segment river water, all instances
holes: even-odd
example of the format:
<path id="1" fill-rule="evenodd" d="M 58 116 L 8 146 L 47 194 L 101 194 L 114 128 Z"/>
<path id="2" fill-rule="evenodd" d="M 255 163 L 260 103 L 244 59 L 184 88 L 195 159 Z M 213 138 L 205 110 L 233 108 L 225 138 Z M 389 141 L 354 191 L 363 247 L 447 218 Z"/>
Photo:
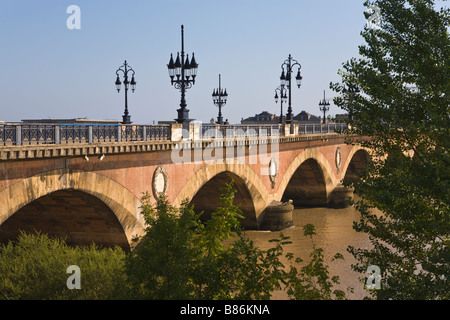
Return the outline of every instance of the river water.
<path id="1" fill-rule="evenodd" d="M 370 248 L 371 245 L 367 234 L 356 232 L 353 228 L 353 221 L 359 221 L 359 214 L 353 206 L 345 209 L 315 208 L 308 208 L 294 209 L 293 214 L 294 226 L 281 232 L 286 236 L 289 236 L 292 244 L 286 245 L 284 252 L 292 252 L 295 257 L 300 257 L 305 261 L 309 261 L 309 256 L 312 251 L 312 243 L 310 238 L 304 236 L 302 227 L 307 224 L 312 224 L 315 226 L 316 234 L 313 238 L 317 248 L 324 249 L 325 262 L 329 267 L 330 277 L 337 275 L 340 279 L 340 285 L 335 287 L 345 291 L 347 299 L 358 300 L 362 299 L 368 294 L 364 289 L 364 283 L 359 280 L 363 275 L 355 272 L 351 269 L 351 264 L 356 263 L 356 259 L 347 251 L 347 247 L 351 245 L 357 248 Z M 256 231 L 248 231 L 247 234 L 251 240 L 253 240 L 258 247 L 264 250 L 270 249 L 274 245 L 268 241 L 279 237 L 280 232 Z M 284 292 L 277 292 L 273 295 L 273 299 L 277 300 L 282 299 L 288 299 L 288 295 Z M 344 260 L 340 259 L 332 262 L 332 258 L 336 253 L 340 253 L 344 256 Z M 346 291 L 349 287 L 354 289 L 353 293 Z"/>

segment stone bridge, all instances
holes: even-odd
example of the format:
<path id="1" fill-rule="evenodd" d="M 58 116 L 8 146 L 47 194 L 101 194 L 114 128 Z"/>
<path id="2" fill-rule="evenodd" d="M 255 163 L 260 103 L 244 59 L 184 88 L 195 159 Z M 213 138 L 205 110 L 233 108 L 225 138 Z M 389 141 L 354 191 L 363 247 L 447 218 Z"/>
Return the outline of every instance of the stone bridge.
<path id="1" fill-rule="evenodd" d="M 204 210 L 206 215 L 216 207 L 221 188 L 233 179 L 237 190 L 235 201 L 241 208 L 245 216 L 242 224 L 248 228 L 264 229 L 273 218 L 270 212 L 289 200 L 296 206 L 317 207 L 321 206 L 342 207 L 351 191 L 343 187 L 342 182 L 357 179 L 356 175 L 369 158 L 367 151 L 345 142 L 349 137 L 334 132 L 335 127 L 309 128 L 296 126 L 285 128 L 281 126 L 266 128 L 270 134 L 264 134 L 263 127 L 241 127 L 228 137 L 223 129 L 193 124 L 183 129 L 182 125 L 172 124 L 163 127 L 119 126 L 108 128 L 89 126 L 72 130 L 84 130 L 85 135 L 77 133 L 69 137 L 61 126 L 46 127 L 34 134 L 23 130 L 38 130 L 17 125 L 0 128 L 0 243 L 17 238 L 20 229 L 29 232 L 37 230 L 52 236 L 64 237 L 69 244 L 87 244 L 93 241 L 101 245 L 118 245 L 128 250 L 133 236 L 143 234 L 144 222 L 139 210 L 143 193 L 147 191 L 155 198 L 164 194 L 173 205 L 178 206 L 186 199 L 193 204 L 196 210 Z M 155 137 L 154 132 L 164 132 L 164 136 Z"/>

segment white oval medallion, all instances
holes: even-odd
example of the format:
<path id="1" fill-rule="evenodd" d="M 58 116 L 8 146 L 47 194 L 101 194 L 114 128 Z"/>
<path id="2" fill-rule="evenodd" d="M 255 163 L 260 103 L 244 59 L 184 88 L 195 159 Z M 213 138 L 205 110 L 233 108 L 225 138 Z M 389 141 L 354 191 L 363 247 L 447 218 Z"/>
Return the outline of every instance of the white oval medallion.
<path id="1" fill-rule="evenodd" d="M 338 174 L 340 170 L 341 161 L 342 159 L 341 150 L 339 146 L 336 151 L 335 158 L 335 160 L 337 171 Z"/>
<path id="2" fill-rule="evenodd" d="M 278 171 L 278 164 L 275 158 L 272 157 L 270 161 L 268 171 L 269 169 L 269 175 L 271 182 L 272 188 L 275 188 L 275 184 Z"/>
<path id="3" fill-rule="evenodd" d="M 155 169 L 155 171 L 153 177 L 153 182 L 152 184 L 154 197 L 158 200 L 161 196 L 165 196 L 167 195 L 168 183 L 168 175 L 164 167 L 160 166 Z"/>

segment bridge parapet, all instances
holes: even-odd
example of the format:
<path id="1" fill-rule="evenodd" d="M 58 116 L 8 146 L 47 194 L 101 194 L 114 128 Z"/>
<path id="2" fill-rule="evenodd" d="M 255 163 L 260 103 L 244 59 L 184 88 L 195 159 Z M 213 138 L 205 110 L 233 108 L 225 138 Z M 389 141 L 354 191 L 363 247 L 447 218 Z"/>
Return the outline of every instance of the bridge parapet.
<path id="1" fill-rule="evenodd" d="M 211 138 L 240 137 L 276 136 L 285 136 L 283 137 L 292 136 L 314 134 L 323 134 L 334 133 L 340 130 L 346 129 L 347 125 L 343 123 L 313 124 L 297 124 L 295 123 L 291 125 L 287 124 L 243 125 L 225 125 L 203 124 L 201 126 L 201 136 L 206 139 Z"/>
<path id="2" fill-rule="evenodd" d="M 81 143 L 111 142 L 134 141 L 170 140 L 171 136 L 171 125 L 123 125 L 81 124 L 32 124 L 12 123 L 10 124 L 0 124 L 0 146 L 43 144 L 58 144 Z"/>
<path id="3" fill-rule="evenodd" d="M 136 141 L 162 141 L 199 140 L 203 139 L 233 137 L 284 136 L 290 136 L 314 134 L 332 133 L 346 128 L 346 124 L 340 123 L 321 124 L 263 125 L 221 125 L 194 123 L 190 125 L 190 131 L 183 134 L 183 126 L 179 124 L 142 125 L 134 124 L 129 125 L 73 124 L 32 124 L 11 123 L 7 124 L 0 124 L 0 146 L 15 146 L 41 144 L 61 144 Z"/>
<path id="4" fill-rule="evenodd" d="M 0 124 L 0 160 L 28 159 L 82 156 L 172 150 L 180 147 L 187 148 L 191 145 L 192 149 L 197 148 L 199 143 L 203 149 L 214 140 L 217 145 L 252 146 L 250 145 L 293 142 L 307 140 L 327 139 L 334 135 L 338 135 L 335 131 L 347 128 L 345 124 L 307 125 L 298 124 L 288 125 L 229 125 L 225 126 L 197 123 L 191 123 L 188 130 L 179 123 L 152 125 L 112 125 L 84 124 L 80 125 L 68 124 L 32 124 L 10 123 L 8 124 Z"/>

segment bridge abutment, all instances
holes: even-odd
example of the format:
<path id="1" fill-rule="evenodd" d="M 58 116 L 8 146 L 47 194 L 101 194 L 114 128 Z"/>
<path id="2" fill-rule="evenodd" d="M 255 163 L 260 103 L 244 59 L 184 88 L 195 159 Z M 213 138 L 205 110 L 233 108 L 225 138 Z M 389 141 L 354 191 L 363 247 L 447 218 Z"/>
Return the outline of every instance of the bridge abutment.
<path id="1" fill-rule="evenodd" d="M 329 197 L 328 203 L 328 207 L 337 209 L 346 208 L 350 206 L 350 204 L 349 199 L 353 199 L 353 188 L 347 187 L 342 184 L 338 184 L 331 193 Z"/>
<path id="2" fill-rule="evenodd" d="M 258 226 L 258 229 L 263 230 L 276 231 L 280 231 L 289 228 L 293 226 L 293 215 L 294 205 L 290 202 L 282 202 L 274 201 L 262 212 Z"/>

